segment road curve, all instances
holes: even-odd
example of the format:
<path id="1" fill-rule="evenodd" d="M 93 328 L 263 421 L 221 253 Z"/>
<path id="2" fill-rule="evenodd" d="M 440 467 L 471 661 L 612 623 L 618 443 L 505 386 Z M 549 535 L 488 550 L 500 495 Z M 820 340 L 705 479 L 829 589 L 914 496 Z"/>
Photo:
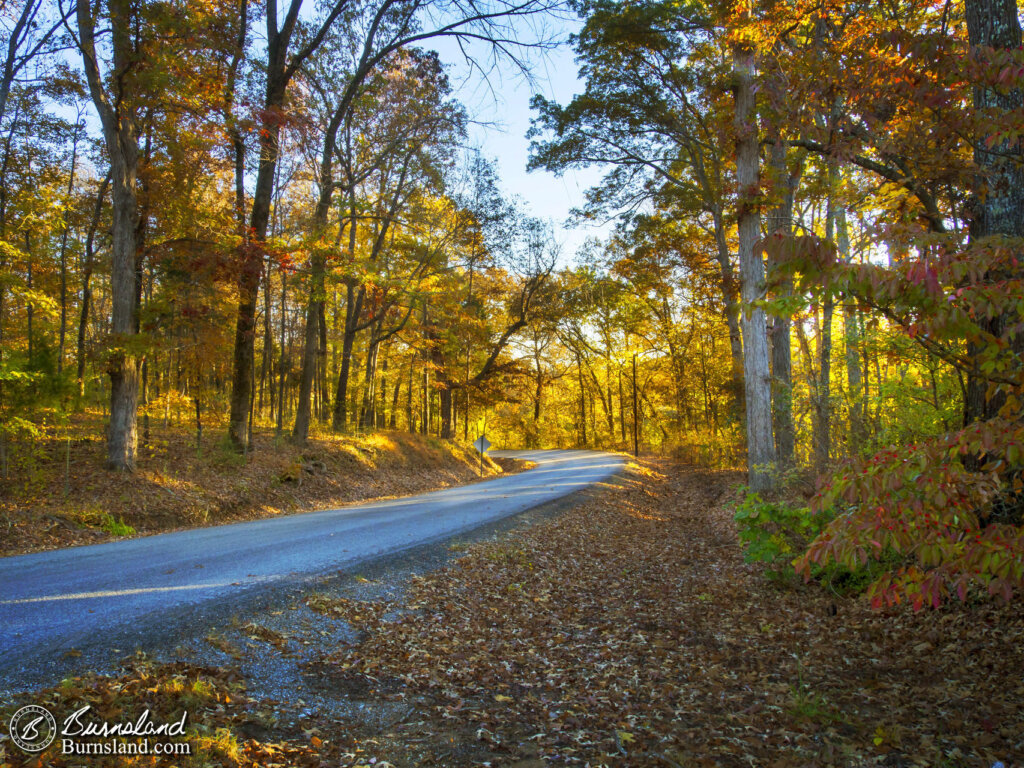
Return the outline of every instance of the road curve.
<path id="1" fill-rule="evenodd" d="M 537 462 L 532 470 L 474 484 L 414 496 L 327 510 L 0 559 L 0 680 L 16 681 L 20 666 L 58 658 L 72 649 L 93 646 L 130 628 L 158 627 L 171 615 L 201 617 L 203 606 L 239 599 L 244 593 L 279 583 L 290 583 L 345 569 L 422 544 L 450 537 L 559 498 L 616 474 L 624 465 L 621 457 L 600 452 L 569 450 L 502 452 L 498 454 Z"/>

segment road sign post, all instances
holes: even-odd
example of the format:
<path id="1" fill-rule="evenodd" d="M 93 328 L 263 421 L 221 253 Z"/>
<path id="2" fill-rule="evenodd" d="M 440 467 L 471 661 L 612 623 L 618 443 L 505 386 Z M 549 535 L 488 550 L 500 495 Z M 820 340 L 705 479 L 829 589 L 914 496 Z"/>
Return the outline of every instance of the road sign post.
<path id="1" fill-rule="evenodd" d="M 482 478 L 483 472 L 483 460 L 485 452 L 491 447 L 491 443 L 487 439 L 485 435 L 481 435 L 473 444 L 480 454 L 480 466 L 479 473 Z"/>

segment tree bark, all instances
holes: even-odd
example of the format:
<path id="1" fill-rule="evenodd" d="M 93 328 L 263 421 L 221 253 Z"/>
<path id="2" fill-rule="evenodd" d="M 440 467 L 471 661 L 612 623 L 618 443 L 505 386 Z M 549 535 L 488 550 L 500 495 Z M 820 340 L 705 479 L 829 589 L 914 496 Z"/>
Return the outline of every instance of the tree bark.
<path id="1" fill-rule="evenodd" d="M 748 46 L 737 43 L 733 51 L 735 102 L 736 161 L 739 203 L 738 220 L 739 257 L 741 278 L 743 346 L 744 352 L 744 385 L 746 412 L 748 483 L 752 491 L 764 491 L 773 487 L 773 469 L 775 453 L 772 435 L 771 394 L 766 319 L 764 311 L 752 305 L 765 294 L 764 264 L 756 245 L 760 236 L 758 132 L 756 118 L 756 92 L 754 86 L 754 51 Z"/>
<path id="2" fill-rule="evenodd" d="M 976 183 L 970 231 L 971 240 L 976 241 L 990 236 L 1024 237 L 1024 151 L 1016 138 L 999 138 L 989 146 L 989 136 L 980 135 L 975 137 L 974 159 L 979 171 Z M 1021 47 L 1022 33 L 1016 0 L 966 0 L 965 15 L 972 56 L 984 57 L 981 48 L 1012 50 Z M 995 417 L 1005 401 L 1005 394 L 988 397 L 989 381 L 983 376 L 971 371 L 968 375 L 964 420 L 966 424 Z M 1024 106 L 1024 93 L 1020 88 L 1005 91 L 992 87 L 976 86 L 973 95 L 974 112 L 993 111 L 1005 115 Z M 1003 315 L 984 322 L 985 330 L 997 337 L 1003 336 L 1006 328 L 1016 322 L 1016 317 Z M 1024 339 L 1018 333 L 1013 343 L 1014 351 L 1024 353 Z M 1003 274 L 989 274 L 988 279 L 998 282 L 1010 276 Z M 970 352 L 975 356 L 980 350 L 972 346 Z"/>
<path id="3" fill-rule="evenodd" d="M 725 226 L 721 212 L 713 212 L 714 231 L 721 277 L 721 287 L 729 336 L 731 361 L 730 378 L 732 401 L 737 407 L 744 392 L 744 354 L 743 349 L 744 339 L 741 329 L 740 297 L 725 230 Z"/>
<path id="4" fill-rule="evenodd" d="M 107 95 L 97 59 L 92 11 L 88 0 L 78 0 L 77 11 L 81 50 L 91 97 L 100 117 L 110 164 L 112 211 L 112 232 L 111 301 L 114 350 L 108 357 L 107 368 L 111 383 L 110 412 L 107 440 L 107 468 L 131 472 L 135 467 L 138 382 L 138 358 L 132 347 L 132 338 L 135 334 L 136 286 L 136 244 L 138 217 L 136 182 L 139 151 L 132 94 L 123 92 L 125 74 L 134 66 L 132 32 L 135 27 L 134 6 L 129 0 L 109 0 L 115 93 Z"/>
<path id="5" fill-rule="evenodd" d="M 780 468 L 791 467 L 794 462 L 795 437 L 792 412 L 791 318 L 786 313 L 773 316 L 770 329 L 772 364 L 772 420 L 777 460 Z M 777 204 L 766 222 L 768 234 L 792 235 L 792 213 L 796 189 L 802 172 L 802 161 L 792 173 L 788 167 L 786 143 L 778 139 L 772 146 L 771 163 L 775 183 L 780 189 L 776 194 Z M 769 273 L 774 269 L 775 264 L 769 260 Z M 788 293 L 788 286 L 780 286 L 780 291 Z"/>
<path id="6" fill-rule="evenodd" d="M 446 382 L 442 382 L 442 386 L 439 391 L 439 403 L 441 424 L 439 436 L 443 439 L 451 439 L 453 435 L 452 424 L 452 389 L 446 385 Z"/>

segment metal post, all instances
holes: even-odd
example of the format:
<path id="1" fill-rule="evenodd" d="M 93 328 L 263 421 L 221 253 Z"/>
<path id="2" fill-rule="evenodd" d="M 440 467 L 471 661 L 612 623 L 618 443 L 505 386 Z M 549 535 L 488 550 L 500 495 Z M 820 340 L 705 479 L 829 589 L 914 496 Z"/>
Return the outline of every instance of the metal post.
<path id="1" fill-rule="evenodd" d="M 637 384 L 637 355 L 635 352 L 632 357 L 632 395 L 633 417 L 633 430 L 634 456 L 638 457 L 639 453 L 638 440 L 638 417 Z"/>

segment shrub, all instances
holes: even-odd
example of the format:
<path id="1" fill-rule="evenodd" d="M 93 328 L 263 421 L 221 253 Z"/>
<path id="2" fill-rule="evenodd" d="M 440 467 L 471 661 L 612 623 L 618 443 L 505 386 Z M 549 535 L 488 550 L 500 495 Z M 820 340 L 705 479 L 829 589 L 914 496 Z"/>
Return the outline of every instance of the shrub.
<path id="1" fill-rule="evenodd" d="M 105 514 L 100 527 L 109 534 L 120 537 L 136 535 L 136 529 L 125 523 L 119 518 L 115 519 L 111 514 Z"/>
<path id="2" fill-rule="evenodd" d="M 734 518 L 738 524 L 740 541 L 743 546 L 746 561 L 766 563 L 768 577 L 785 579 L 795 576 L 793 560 L 806 551 L 807 547 L 831 519 L 824 514 L 812 515 L 806 507 L 793 507 L 781 502 L 768 502 L 755 493 L 747 493 L 737 508 Z"/>

